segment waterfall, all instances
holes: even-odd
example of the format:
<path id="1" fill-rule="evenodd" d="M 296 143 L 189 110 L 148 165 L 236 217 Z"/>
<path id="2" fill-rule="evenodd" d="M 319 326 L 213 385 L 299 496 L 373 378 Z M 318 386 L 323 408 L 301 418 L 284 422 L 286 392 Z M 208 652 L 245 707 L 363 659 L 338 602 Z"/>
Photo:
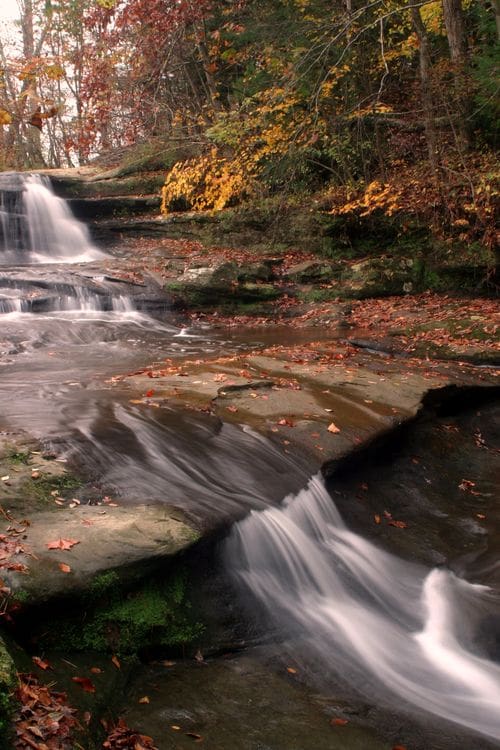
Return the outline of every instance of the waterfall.
<path id="1" fill-rule="evenodd" d="M 54 194 L 48 178 L 35 174 L 0 173 L 0 263 L 22 263 L 84 262 L 104 257 L 104 254 L 92 245 L 86 227 L 73 216 L 66 202 Z"/>
<path id="2" fill-rule="evenodd" d="M 294 639 L 294 656 L 309 654 L 320 659 L 324 673 L 340 674 L 368 695 L 396 695 L 398 700 L 493 738 L 500 740 L 500 667 L 477 650 L 478 635 L 499 604 L 488 587 L 469 583 L 445 569 L 429 570 L 385 552 L 347 528 L 320 478 L 316 477 L 297 495 L 286 498 L 282 506 L 253 512 L 233 529 L 225 550 L 229 565 L 238 580 L 264 608 L 286 636 Z"/>

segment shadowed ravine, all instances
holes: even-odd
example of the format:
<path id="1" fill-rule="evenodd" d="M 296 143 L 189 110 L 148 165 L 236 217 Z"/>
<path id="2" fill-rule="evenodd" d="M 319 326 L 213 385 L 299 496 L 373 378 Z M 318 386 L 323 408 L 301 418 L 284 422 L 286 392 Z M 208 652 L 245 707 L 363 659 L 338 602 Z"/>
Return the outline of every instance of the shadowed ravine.
<path id="1" fill-rule="evenodd" d="M 482 648 L 479 635 L 482 622 L 499 612 L 498 596 L 486 586 L 469 583 L 444 568 L 428 569 L 383 551 L 346 526 L 319 476 L 308 480 L 308 472 L 254 430 L 167 404 L 160 408 L 134 403 L 134 393 L 119 383 L 104 383 L 110 377 L 157 359 L 197 357 L 243 350 L 249 344 L 201 330 L 184 331 L 174 324 L 168 310 L 154 318 L 101 269 L 90 271 L 81 266 L 70 276 L 62 264 L 105 259 L 41 178 L 12 176 L 2 178 L 0 262 L 5 267 L 0 288 L 1 356 L 1 430 L 23 430 L 49 444 L 107 490 L 117 493 L 121 503 L 162 502 L 181 508 L 201 526 L 223 524 L 238 518 L 225 544 L 224 559 L 239 588 L 251 595 L 304 661 L 321 662 L 323 683 L 336 674 L 372 701 L 414 712 L 434 715 L 500 742 L 500 668 Z M 29 280 L 23 266 L 41 262 L 53 264 L 43 268 L 44 287 L 37 286 L 34 269 Z"/>

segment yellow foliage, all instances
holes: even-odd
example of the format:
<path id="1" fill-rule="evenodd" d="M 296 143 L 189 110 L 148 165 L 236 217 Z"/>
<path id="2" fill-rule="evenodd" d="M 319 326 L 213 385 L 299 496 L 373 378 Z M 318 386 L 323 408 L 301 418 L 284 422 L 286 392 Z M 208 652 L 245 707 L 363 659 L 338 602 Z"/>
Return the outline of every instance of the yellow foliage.
<path id="1" fill-rule="evenodd" d="M 162 200 L 161 209 L 162 213 L 168 213 L 170 205 L 176 201 L 184 201 L 194 210 L 221 210 L 246 195 L 250 194 L 252 187 L 252 181 L 250 177 L 235 160 L 228 160 L 218 155 L 217 149 L 213 148 L 209 153 L 197 158 L 176 164 L 168 174 L 162 190 Z"/>
<path id="2" fill-rule="evenodd" d="M 12 121 L 12 117 L 6 110 L 0 109 L 0 125 L 7 125 L 11 123 Z"/>
<path id="3" fill-rule="evenodd" d="M 332 212 L 340 215 L 358 212 L 361 217 L 367 216 L 377 210 L 382 210 L 386 215 L 390 216 L 401 208 L 400 201 L 402 194 L 394 185 L 383 184 L 378 181 L 373 181 L 366 187 L 363 195 L 359 198 L 337 208 Z"/>

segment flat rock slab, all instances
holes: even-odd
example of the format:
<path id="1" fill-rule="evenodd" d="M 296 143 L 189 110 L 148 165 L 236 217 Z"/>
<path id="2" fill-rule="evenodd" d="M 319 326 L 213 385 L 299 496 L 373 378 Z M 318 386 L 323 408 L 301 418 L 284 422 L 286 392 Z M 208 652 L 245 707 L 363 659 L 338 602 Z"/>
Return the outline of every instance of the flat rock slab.
<path id="1" fill-rule="evenodd" d="M 45 601 L 53 597 L 75 592 L 89 587 L 97 575 L 109 571 L 129 571 L 132 566 L 168 558 L 193 544 L 198 538 L 198 534 L 186 521 L 180 511 L 164 506 L 141 505 L 133 507 L 80 506 L 70 510 L 47 511 L 31 514 L 28 526 L 19 528 L 19 524 L 14 524 L 17 532 L 16 539 L 22 552 L 10 555 L 9 562 L 26 565 L 26 572 L 4 569 L 0 571 L 5 586 L 10 588 L 14 597 L 24 598 L 32 603 Z M 14 523 L 6 520 L 0 524 L 0 533 L 8 534 Z M 60 548 L 48 549 L 53 542 L 60 544 Z"/>
<path id="2" fill-rule="evenodd" d="M 251 426 L 282 447 L 284 451 L 306 460 L 311 475 L 321 469 L 327 474 L 339 460 L 417 414 L 428 391 L 451 385 L 456 379 L 445 373 L 408 372 L 389 363 L 377 362 L 377 369 L 367 366 L 360 360 L 324 364 L 320 362 L 307 363 L 295 362 L 283 357 L 256 354 L 250 356 L 234 357 L 200 364 L 195 362 L 163 369 L 154 369 L 127 377 L 128 384 L 150 395 L 143 398 L 145 403 L 185 403 L 195 408 L 211 409 L 222 421 Z"/>

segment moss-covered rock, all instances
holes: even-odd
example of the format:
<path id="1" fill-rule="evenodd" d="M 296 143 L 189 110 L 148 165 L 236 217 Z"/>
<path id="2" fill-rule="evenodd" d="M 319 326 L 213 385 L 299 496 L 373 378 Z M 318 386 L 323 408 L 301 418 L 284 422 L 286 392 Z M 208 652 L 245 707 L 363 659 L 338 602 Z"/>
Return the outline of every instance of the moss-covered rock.
<path id="1" fill-rule="evenodd" d="M 368 258 L 344 265 L 341 275 L 340 286 L 340 291 L 345 295 L 356 297 L 365 297 L 392 294 L 401 294 L 414 291 L 415 283 L 414 261 L 412 259 L 384 256 L 376 258 Z"/>
<path id="2" fill-rule="evenodd" d="M 280 296 L 281 291 L 271 284 L 259 280 L 265 277 L 269 278 L 271 274 L 270 266 L 264 263 L 248 264 L 243 268 L 233 261 L 225 261 L 208 265 L 197 265 L 189 267 L 177 280 L 168 284 L 165 289 L 174 295 L 177 305 L 189 307 L 222 306 L 263 302 L 275 299 Z"/>
<path id="3" fill-rule="evenodd" d="M 16 670 L 12 659 L 2 638 L 0 636 L 0 748 L 7 750 L 10 746 L 9 737 L 10 719 L 12 703 L 12 693 L 15 688 Z"/>

